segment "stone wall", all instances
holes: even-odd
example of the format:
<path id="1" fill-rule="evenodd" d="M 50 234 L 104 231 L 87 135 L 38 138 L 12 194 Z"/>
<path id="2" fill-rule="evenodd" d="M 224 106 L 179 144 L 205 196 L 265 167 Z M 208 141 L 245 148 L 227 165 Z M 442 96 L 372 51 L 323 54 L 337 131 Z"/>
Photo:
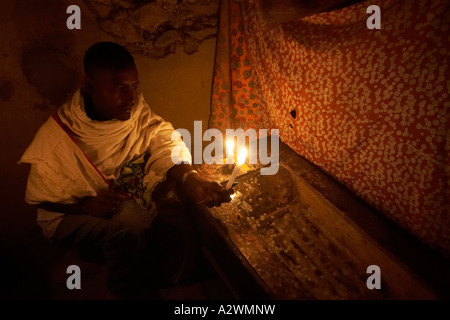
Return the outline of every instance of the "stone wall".
<path id="1" fill-rule="evenodd" d="M 199 44 L 208 39 L 216 37 L 218 17 L 219 0 L 95 0 L 83 0 L 95 16 L 100 29 L 114 37 L 116 41 L 124 45 L 134 53 L 143 55 L 152 58 L 160 58 L 175 52 L 180 47 L 186 54 L 192 54 L 198 51 Z"/>

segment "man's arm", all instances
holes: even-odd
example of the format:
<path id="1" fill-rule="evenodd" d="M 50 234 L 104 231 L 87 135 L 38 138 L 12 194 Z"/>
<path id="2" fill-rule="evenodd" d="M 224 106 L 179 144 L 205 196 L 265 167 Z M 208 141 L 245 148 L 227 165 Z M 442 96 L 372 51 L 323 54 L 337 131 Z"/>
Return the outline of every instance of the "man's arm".
<path id="1" fill-rule="evenodd" d="M 63 204 L 47 202 L 40 203 L 35 206 L 37 207 L 46 210 L 60 213 L 71 214 L 85 214 L 82 203 L 81 202 L 83 201 L 81 201 L 75 204 Z"/>
<path id="2" fill-rule="evenodd" d="M 177 181 L 181 183 L 183 178 L 184 174 L 194 169 L 192 167 L 190 164 L 181 163 L 175 165 L 171 168 L 168 171 L 168 175 L 175 179 Z"/>
<path id="3" fill-rule="evenodd" d="M 167 174 L 172 177 L 182 185 L 185 191 L 192 199 L 209 207 L 219 206 L 224 202 L 230 202 L 231 200 L 230 196 L 234 191 L 231 189 L 226 191 L 223 186 L 216 182 L 206 180 L 197 173 L 187 174 L 183 182 L 183 177 L 188 173 L 194 170 L 190 164 L 179 163 L 168 170 Z"/>
<path id="4" fill-rule="evenodd" d="M 206 180 L 196 173 L 184 176 L 187 172 L 194 170 L 190 164 L 191 156 L 189 150 L 184 144 L 181 138 L 173 140 L 174 129 L 171 123 L 167 122 L 156 114 L 151 115 L 156 119 L 151 128 L 154 135 L 149 144 L 148 149 L 150 156 L 147 162 L 146 170 L 153 171 L 150 176 L 162 177 L 164 175 L 168 175 L 181 184 L 188 195 L 195 201 L 204 204 L 209 207 L 218 206 L 222 203 L 231 201 L 230 195 L 234 190 L 226 190 L 216 182 Z M 152 190 L 154 186 L 147 182 L 147 189 Z M 173 152 L 175 148 L 182 148 L 177 150 L 182 152 Z"/>
<path id="5" fill-rule="evenodd" d="M 51 211 L 68 214 L 85 214 L 95 216 L 101 218 L 109 218 L 116 213 L 117 210 L 125 200 L 130 199 L 130 195 L 120 191 L 114 190 L 111 183 L 110 188 L 100 191 L 96 197 L 87 197 L 74 204 L 64 204 L 45 202 L 38 204 L 36 207 Z"/>

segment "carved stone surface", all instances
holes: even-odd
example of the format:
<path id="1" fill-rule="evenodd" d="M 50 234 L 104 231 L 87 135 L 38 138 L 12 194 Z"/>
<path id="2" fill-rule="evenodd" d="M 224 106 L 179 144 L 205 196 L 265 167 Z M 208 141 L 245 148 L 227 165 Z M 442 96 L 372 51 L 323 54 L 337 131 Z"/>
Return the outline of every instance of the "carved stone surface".
<path id="1" fill-rule="evenodd" d="M 273 298 L 284 300 L 318 300 L 431 299 L 448 296 L 448 285 L 442 276 L 448 268 L 448 263 L 433 258 L 413 239 L 400 232 L 398 227 L 387 222 L 382 216 L 349 193 L 345 189 L 280 142 L 279 160 L 280 164 L 279 171 L 274 175 L 260 175 L 261 164 L 243 165 L 236 179 L 239 183 L 234 189 L 234 196 L 230 203 L 224 203 L 219 207 L 208 208 L 208 214 L 212 216 L 227 243 L 231 243 L 230 248 L 236 248 L 235 253 L 249 263 L 248 269 L 257 273 L 257 277 L 265 284 Z M 196 166 L 196 170 L 203 176 L 213 181 L 226 182 L 232 172 L 225 165 L 217 164 Z M 381 290 L 372 290 L 366 285 L 369 275 L 366 268 L 371 265 L 377 265 L 382 271 Z"/>
<path id="2" fill-rule="evenodd" d="M 180 48 L 187 54 L 192 54 L 198 51 L 199 44 L 204 40 L 216 37 L 218 17 L 219 0 L 158 0 L 154 1 L 146 0 L 83 0 L 95 16 L 100 29 L 113 36 L 117 42 L 126 46 L 134 53 L 143 55 L 152 58 L 160 58 L 175 52 Z"/>

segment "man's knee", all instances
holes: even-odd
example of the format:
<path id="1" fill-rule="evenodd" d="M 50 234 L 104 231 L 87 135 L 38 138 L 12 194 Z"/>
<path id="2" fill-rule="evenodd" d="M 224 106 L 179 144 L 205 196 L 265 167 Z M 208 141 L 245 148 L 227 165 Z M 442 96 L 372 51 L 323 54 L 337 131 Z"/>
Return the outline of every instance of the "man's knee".
<path id="1" fill-rule="evenodd" d="M 140 237 L 144 234 L 145 230 L 144 216 L 142 210 L 134 201 L 128 201 L 123 204 L 118 214 L 113 217 L 111 234 L 111 238 L 115 239 L 125 237 Z"/>

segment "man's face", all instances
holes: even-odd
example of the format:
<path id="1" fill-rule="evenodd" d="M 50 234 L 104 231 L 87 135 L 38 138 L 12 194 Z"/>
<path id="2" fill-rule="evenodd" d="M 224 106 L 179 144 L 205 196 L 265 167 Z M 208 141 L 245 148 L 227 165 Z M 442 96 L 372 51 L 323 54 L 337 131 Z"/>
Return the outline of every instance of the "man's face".
<path id="1" fill-rule="evenodd" d="M 104 121 L 114 119 L 124 121 L 130 118 L 132 109 L 136 102 L 138 95 L 138 72 L 136 66 L 118 70 L 108 69 L 98 69 L 94 70 L 92 77 L 88 78 L 88 86 L 91 99 L 98 120 Z"/>

